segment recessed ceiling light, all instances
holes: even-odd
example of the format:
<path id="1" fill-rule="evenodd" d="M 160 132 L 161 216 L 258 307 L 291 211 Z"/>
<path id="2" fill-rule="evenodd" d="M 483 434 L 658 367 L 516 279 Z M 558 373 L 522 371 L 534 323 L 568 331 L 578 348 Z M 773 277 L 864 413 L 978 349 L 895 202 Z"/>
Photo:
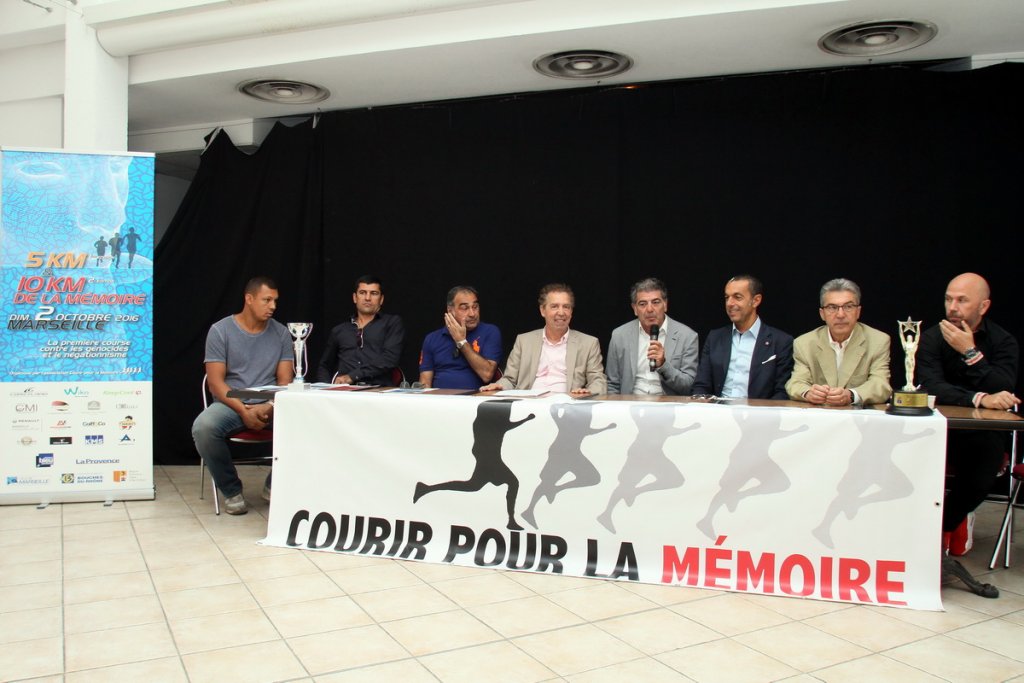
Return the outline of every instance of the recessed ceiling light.
<path id="1" fill-rule="evenodd" d="M 566 79 L 594 79 L 603 78 L 623 73 L 633 65 L 632 59 L 625 55 L 608 51 L 594 50 L 572 50 L 545 55 L 535 60 L 532 67 L 540 73 L 550 77 Z"/>
<path id="2" fill-rule="evenodd" d="M 890 54 L 915 48 L 928 42 L 937 34 L 937 28 L 929 22 L 905 20 L 891 20 L 858 23 L 835 30 L 822 37 L 818 42 L 819 48 L 834 55 L 860 57 Z"/>
<path id="3" fill-rule="evenodd" d="M 316 85 L 297 81 L 263 79 L 244 82 L 238 85 L 238 90 L 243 93 L 258 100 L 275 103 L 298 104 L 308 104 L 323 101 L 331 95 L 328 89 Z"/>

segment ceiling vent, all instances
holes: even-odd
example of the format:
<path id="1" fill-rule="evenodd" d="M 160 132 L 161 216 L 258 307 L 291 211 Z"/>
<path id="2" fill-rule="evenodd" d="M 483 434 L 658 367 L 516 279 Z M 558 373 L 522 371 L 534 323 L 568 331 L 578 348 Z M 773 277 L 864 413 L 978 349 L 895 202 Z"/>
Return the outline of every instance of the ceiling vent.
<path id="1" fill-rule="evenodd" d="M 545 76 L 564 79 L 598 79 L 612 76 L 625 72 L 633 66 L 632 58 L 618 53 L 598 50 L 572 50 L 542 56 L 533 62 L 534 69 Z"/>
<path id="2" fill-rule="evenodd" d="M 309 104 L 322 101 L 330 97 L 330 91 L 320 86 L 303 82 L 284 80 L 263 79 L 243 82 L 238 85 L 238 91 L 256 99 L 267 102 L 289 104 Z"/>
<path id="3" fill-rule="evenodd" d="M 822 51 L 841 56 L 868 57 L 890 54 L 916 48 L 930 41 L 937 33 L 936 27 L 929 22 L 905 20 L 891 20 L 859 23 L 835 30 L 825 35 L 817 42 Z"/>

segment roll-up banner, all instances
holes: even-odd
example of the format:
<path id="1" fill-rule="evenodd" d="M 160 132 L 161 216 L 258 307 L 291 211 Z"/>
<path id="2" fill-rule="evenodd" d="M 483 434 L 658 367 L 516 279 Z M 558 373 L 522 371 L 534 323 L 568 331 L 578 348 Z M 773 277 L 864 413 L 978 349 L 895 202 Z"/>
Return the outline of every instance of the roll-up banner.
<path id="1" fill-rule="evenodd" d="M 152 499 L 152 322 L 154 157 L 150 154 L 92 153 L 0 148 L 0 306 L 5 326 L 0 336 L 0 504 Z"/>

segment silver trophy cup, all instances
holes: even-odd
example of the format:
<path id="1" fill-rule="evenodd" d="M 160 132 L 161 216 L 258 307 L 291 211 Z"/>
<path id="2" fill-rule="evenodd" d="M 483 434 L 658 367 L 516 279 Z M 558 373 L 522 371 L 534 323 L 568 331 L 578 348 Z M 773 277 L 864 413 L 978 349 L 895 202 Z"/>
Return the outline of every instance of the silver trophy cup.
<path id="1" fill-rule="evenodd" d="M 304 372 L 306 365 L 306 350 L 305 341 L 313 329 L 313 324 L 308 322 L 288 322 L 287 327 L 289 332 L 294 339 L 293 344 L 295 359 L 295 378 L 293 384 L 304 384 Z"/>

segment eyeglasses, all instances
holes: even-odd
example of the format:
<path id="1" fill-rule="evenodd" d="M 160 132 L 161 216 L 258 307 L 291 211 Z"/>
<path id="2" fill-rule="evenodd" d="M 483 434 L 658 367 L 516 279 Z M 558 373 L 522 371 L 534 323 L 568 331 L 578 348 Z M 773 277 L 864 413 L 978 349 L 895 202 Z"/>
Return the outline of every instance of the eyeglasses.
<path id="1" fill-rule="evenodd" d="M 847 303 L 842 305 L 828 304 L 821 307 L 828 315 L 834 315 L 841 309 L 848 315 L 860 307 L 860 304 L 851 303 Z"/>

